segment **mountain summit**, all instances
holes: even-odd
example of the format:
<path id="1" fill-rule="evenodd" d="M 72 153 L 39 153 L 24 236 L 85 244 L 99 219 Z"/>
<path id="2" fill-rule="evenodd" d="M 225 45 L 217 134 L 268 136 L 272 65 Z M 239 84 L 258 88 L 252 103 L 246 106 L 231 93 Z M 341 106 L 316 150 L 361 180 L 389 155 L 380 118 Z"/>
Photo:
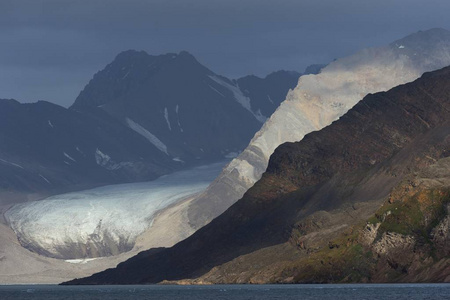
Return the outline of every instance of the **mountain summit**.
<path id="1" fill-rule="evenodd" d="M 42 101 L 31 104 L 21 104 L 13 100 L 0 100 L 0 197 L 0 209 L 14 212 L 15 227 L 9 222 L 24 247 L 37 253 L 58 258 L 80 258 L 113 255 L 130 250 L 135 244 L 137 227 L 148 229 L 151 220 L 148 214 L 143 223 L 125 230 L 115 216 L 111 218 L 112 225 L 107 226 L 102 204 L 94 207 L 80 197 L 63 205 L 52 205 L 52 212 L 45 207 L 45 201 L 31 202 L 9 208 L 20 201 L 42 199 L 46 196 L 111 184 L 152 180 L 171 172 L 218 162 L 221 166 L 241 151 L 264 121 L 275 109 L 298 80 L 299 73 L 283 71 L 262 79 L 254 76 L 255 82 L 241 90 L 238 81 L 219 76 L 203 66 L 188 52 L 152 56 L 142 51 L 129 50 L 121 53 L 89 82 L 70 109 Z M 87 217 L 81 216 L 82 221 L 93 225 L 76 230 L 54 224 L 62 222 L 67 225 L 64 218 L 51 218 L 67 213 L 69 206 L 75 211 L 87 211 Z M 134 205 L 124 206 L 132 213 L 131 207 L 145 214 L 139 205 L 151 206 L 133 196 Z M 36 227 L 54 229 L 51 234 L 35 234 Z M 180 193 L 170 196 L 161 193 L 156 196 L 171 200 L 183 198 Z M 263 85 L 267 87 L 262 95 L 255 91 Z M 73 219 L 69 227 L 74 228 L 81 224 Z M 112 239 L 110 233 L 112 228 L 117 228 Z"/>
<path id="2" fill-rule="evenodd" d="M 233 203 L 242 197 L 247 190 L 259 179 L 267 167 L 269 159 L 274 150 L 282 143 L 299 141 L 307 134 L 329 125 L 345 113 L 367 94 L 387 90 L 395 86 L 409 82 L 418 78 L 425 72 L 435 70 L 450 65 L 450 32 L 443 29 L 431 29 L 412 34 L 383 47 L 371 48 L 362 50 L 353 55 L 336 60 L 322 69 L 319 74 L 302 76 L 296 88 L 288 94 L 287 98 L 267 121 L 255 136 L 245 150 L 226 167 L 222 173 L 193 204 L 189 214 L 192 225 L 198 228 L 204 225 L 224 211 Z"/>
<path id="3" fill-rule="evenodd" d="M 83 111 L 98 107 L 148 139 L 157 141 L 161 151 L 180 162 L 192 163 L 199 159 L 208 160 L 216 160 L 230 154 L 240 152 L 265 120 L 277 107 L 267 94 L 272 92 L 280 104 L 288 89 L 296 85 L 299 73 L 286 73 L 287 81 L 277 79 L 267 79 L 271 86 L 265 95 L 254 94 L 259 85 L 245 85 L 245 90 L 240 89 L 239 81 L 233 81 L 214 73 L 199 63 L 192 55 L 185 51 L 156 56 L 149 55 L 142 51 L 129 50 L 119 54 L 113 62 L 97 73 L 77 98 L 71 109 Z"/>
<path id="4" fill-rule="evenodd" d="M 441 70 L 424 74 L 420 79 L 385 92 L 368 95 L 338 120 L 322 130 L 309 134 L 300 142 L 284 144 L 276 149 L 262 178 L 235 204 L 224 213 L 190 237 L 171 248 L 145 251 L 112 269 L 96 274 L 89 278 L 74 280 L 71 284 L 132 284 L 157 283 L 165 280 L 187 283 L 366 282 L 422 282 L 448 281 L 449 219 L 448 205 L 450 198 L 449 164 L 450 132 L 450 66 Z"/>

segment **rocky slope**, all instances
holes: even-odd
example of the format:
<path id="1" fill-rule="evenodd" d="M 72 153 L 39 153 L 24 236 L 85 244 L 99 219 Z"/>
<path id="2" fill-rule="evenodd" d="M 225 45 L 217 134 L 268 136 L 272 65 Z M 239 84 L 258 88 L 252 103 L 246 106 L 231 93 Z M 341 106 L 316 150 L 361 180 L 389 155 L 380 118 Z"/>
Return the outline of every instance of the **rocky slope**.
<path id="1" fill-rule="evenodd" d="M 361 253 L 369 258 L 373 255 L 375 270 L 369 269 L 368 276 L 356 269 L 358 276 L 331 276 L 326 281 L 363 281 L 378 282 L 389 281 L 390 277 L 377 277 L 376 274 L 384 274 L 384 268 L 392 268 L 396 273 L 392 278 L 398 281 L 448 281 L 448 238 L 446 206 L 448 202 L 447 178 L 450 143 L 450 67 L 424 75 L 414 82 L 397 87 L 389 91 L 367 96 L 336 122 L 320 131 L 309 134 L 300 142 L 282 144 L 272 156 L 267 170 L 259 181 L 235 204 L 219 217 L 187 239 L 168 249 L 145 251 L 118 266 L 84 279 L 74 280 L 71 284 L 151 283 L 187 279 L 198 283 L 215 282 L 303 282 L 320 281 L 322 270 L 331 264 L 335 273 L 344 274 L 347 266 L 359 260 L 345 260 Z M 375 234 L 369 234 L 366 243 L 374 252 L 362 250 L 362 245 L 351 247 L 354 242 L 347 231 L 368 220 L 376 228 Z M 423 191 L 419 188 L 409 194 L 401 184 L 411 178 L 436 181 L 440 187 Z M 347 246 L 352 252 L 338 264 L 332 261 L 333 256 L 321 256 L 321 252 L 336 249 L 337 256 Z M 406 261 L 389 262 L 392 255 L 406 249 L 419 249 L 411 256 L 405 257 Z M 303 259 L 313 259 L 304 278 Z M 420 271 L 428 268 L 433 271 L 428 278 L 421 276 Z M 391 206 L 381 206 L 390 197 Z M 335 241 L 338 236 L 344 237 L 343 241 Z"/>
<path id="2" fill-rule="evenodd" d="M 14 100 L 0 100 L 0 190 L 5 193 L 19 191 L 25 193 L 41 192 L 45 194 L 57 192 L 66 188 L 72 189 L 102 184 L 135 181 L 150 180 L 177 168 L 177 163 L 168 157 L 134 131 L 126 127 L 100 110 L 93 110 L 89 113 L 80 113 L 43 101 L 30 104 L 21 104 Z M 1 201 L 6 200 L 6 195 Z"/>
<path id="3" fill-rule="evenodd" d="M 270 74 L 263 78 L 258 77 L 254 75 L 245 76 L 236 80 L 236 84 L 245 96 L 249 98 L 252 110 L 261 112 L 265 119 L 271 116 L 285 98 L 288 91 L 296 86 L 298 82 L 299 74 L 291 71 L 278 71 Z M 308 67 L 305 72 L 320 72 L 320 69 L 312 67 Z"/>
<path id="4" fill-rule="evenodd" d="M 0 100 L 0 222 L 8 224 L 14 229 L 21 244 L 31 251 L 54 258 L 67 259 L 116 255 L 132 249 L 138 236 L 148 230 L 153 221 L 154 214 L 201 190 L 213 179 L 208 175 L 206 180 L 191 167 L 220 161 L 220 166 L 213 168 L 220 170 L 228 158 L 237 154 L 260 127 L 263 120 L 274 111 L 289 89 L 294 87 L 300 74 L 295 72 L 279 71 L 262 78 L 252 76 L 236 81 L 217 75 L 200 64 L 193 56 L 186 52 L 156 56 L 131 50 L 119 54 L 113 62 L 97 73 L 81 93 L 70 110 L 44 101 L 30 104 L 21 104 L 14 100 Z M 135 190 L 108 187 L 91 190 L 86 189 L 102 185 L 154 180 L 160 176 L 182 169 L 193 171 L 170 185 L 139 184 L 131 188 Z M 185 232 L 192 233 L 192 228 L 185 227 L 171 234 L 179 240 L 187 236 Z M 63 194 L 37 203 L 29 200 L 40 200 L 55 194 Z M 81 190 L 87 191 L 69 194 L 64 193 Z M 238 81 L 246 88 L 241 90 Z M 259 88 L 264 90 L 264 94 L 258 93 Z"/>
<path id="5" fill-rule="evenodd" d="M 245 90 L 250 96 L 246 97 L 235 82 L 216 74 L 200 64 L 193 56 L 186 52 L 156 56 L 131 50 L 119 54 L 114 61 L 103 70 L 97 73 L 77 98 L 70 110 L 44 101 L 31 104 L 21 104 L 13 100 L 0 100 L 0 183 L 1 203 L 13 198 L 41 198 L 46 195 L 106 184 L 151 180 L 173 171 L 224 159 L 227 155 L 231 157 L 241 151 L 261 125 L 266 116 L 260 114 L 261 108 L 269 116 L 283 99 L 288 90 L 294 87 L 300 73 L 281 71 L 262 79 L 255 77 L 256 83 L 247 85 Z M 254 94 L 262 85 L 267 86 L 267 95 Z"/>
<path id="6" fill-rule="evenodd" d="M 425 72 L 441 68 L 450 64 L 450 32 L 443 29 L 433 29 L 416 33 L 394 42 L 385 47 L 365 49 L 351 56 L 334 61 L 327 66 L 317 75 L 302 76 L 296 88 L 288 94 L 287 98 L 254 137 L 246 149 L 226 167 L 222 173 L 192 205 L 189 212 L 191 226 L 198 228 L 206 224 L 224 211 L 244 194 L 261 176 L 266 169 L 270 156 L 277 146 L 285 142 L 299 141 L 308 133 L 325 127 L 345 113 L 367 94 L 387 90 L 395 86 L 414 80 Z"/>
<path id="7" fill-rule="evenodd" d="M 293 72 L 277 72 L 263 79 L 252 77 L 253 81 L 247 78 L 236 82 L 216 74 L 202 65 L 190 54 L 184 51 L 177 54 L 168 54 L 157 56 L 149 55 L 143 51 L 130 51 L 121 52 L 113 62 L 97 73 L 77 98 L 71 109 L 79 111 L 89 111 L 93 108 L 99 108 L 134 130 L 141 133 L 148 132 L 160 145 L 161 151 L 172 157 L 180 163 L 197 164 L 199 160 L 217 160 L 241 151 L 266 119 L 284 98 L 289 89 L 295 87 L 300 74 Z M 260 94 L 256 91 L 264 84 L 264 94 Z M 245 88 L 239 88 L 242 82 Z"/>

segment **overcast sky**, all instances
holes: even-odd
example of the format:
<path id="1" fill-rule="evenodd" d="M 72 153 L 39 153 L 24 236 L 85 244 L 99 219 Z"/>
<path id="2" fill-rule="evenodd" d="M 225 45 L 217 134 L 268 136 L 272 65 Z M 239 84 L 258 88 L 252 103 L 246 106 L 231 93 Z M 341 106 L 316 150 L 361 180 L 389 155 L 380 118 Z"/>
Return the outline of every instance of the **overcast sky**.
<path id="1" fill-rule="evenodd" d="M 387 44 L 410 33 L 435 27 L 450 29 L 450 0 L 444 0 L 210 0 L 88 0 L 84 1 L 0 0 L 0 98 L 13 98 L 23 102 L 46 100 L 66 106 L 70 105 L 94 74 L 114 59 L 119 52 L 129 49 L 144 50 L 150 54 L 158 54 L 187 50 L 214 72 L 233 78 L 249 74 L 264 76 L 272 71 L 283 69 L 302 71 L 309 64 L 329 62 L 333 59 L 350 54 L 362 48 Z"/>

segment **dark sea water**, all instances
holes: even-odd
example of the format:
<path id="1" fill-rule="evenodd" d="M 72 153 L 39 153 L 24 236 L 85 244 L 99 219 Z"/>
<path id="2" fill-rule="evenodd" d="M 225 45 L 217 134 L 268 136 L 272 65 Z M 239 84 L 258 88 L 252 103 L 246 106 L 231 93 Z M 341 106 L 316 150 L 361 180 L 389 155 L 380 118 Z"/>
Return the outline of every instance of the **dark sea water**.
<path id="1" fill-rule="evenodd" d="M 142 286 L 65 286 L 43 285 L 0 286 L 0 300 L 17 299 L 40 299 L 44 300 L 61 299 L 115 299 L 119 300 L 128 299 L 156 299 L 160 300 L 171 299 L 196 300 L 207 299 L 215 300 L 226 299 L 248 300 L 279 299 L 287 300 L 294 299 L 358 299 L 362 300 L 391 299 L 428 299 L 432 300 L 443 299 L 450 299 L 450 284 L 379 284 L 375 285 L 361 284 L 353 284 L 349 285 L 225 285 L 203 286 L 160 286 L 156 285 Z"/>

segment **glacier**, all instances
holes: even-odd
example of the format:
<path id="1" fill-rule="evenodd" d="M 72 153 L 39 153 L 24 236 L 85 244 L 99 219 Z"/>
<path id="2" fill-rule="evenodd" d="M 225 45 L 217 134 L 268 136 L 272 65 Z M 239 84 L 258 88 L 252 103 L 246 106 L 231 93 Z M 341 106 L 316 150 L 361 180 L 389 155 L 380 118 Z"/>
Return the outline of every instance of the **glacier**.
<path id="1" fill-rule="evenodd" d="M 22 245 L 32 251 L 51 257 L 63 259 L 81 259 L 104 256 L 115 255 L 132 249 L 137 237 L 151 227 L 153 219 L 158 212 L 169 206 L 204 190 L 213 179 L 219 174 L 226 162 L 222 162 L 173 173 L 159 178 L 155 181 L 139 183 L 112 185 L 76 192 L 53 196 L 43 200 L 15 205 L 4 214 L 9 225 L 13 229 Z"/>

